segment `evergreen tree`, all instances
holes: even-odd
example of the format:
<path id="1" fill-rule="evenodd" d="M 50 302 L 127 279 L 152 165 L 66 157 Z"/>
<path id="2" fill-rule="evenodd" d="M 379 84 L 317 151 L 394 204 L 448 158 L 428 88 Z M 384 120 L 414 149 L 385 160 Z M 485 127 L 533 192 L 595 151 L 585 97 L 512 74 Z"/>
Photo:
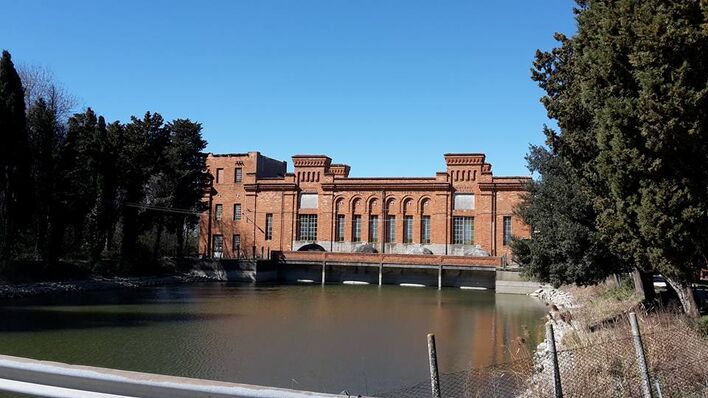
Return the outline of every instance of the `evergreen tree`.
<path id="1" fill-rule="evenodd" d="M 560 133 L 551 137 L 553 148 L 572 168 L 581 186 L 587 187 L 595 213 L 600 239 L 607 242 L 612 252 L 646 272 L 661 272 L 678 293 L 686 313 L 696 316 L 697 310 L 690 286 L 706 263 L 708 244 L 708 167 L 708 137 L 705 130 L 708 107 L 707 66 L 708 58 L 708 32 L 706 28 L 706 6 L 694 0 L 662 1 L 599 0 L 579 1 L 577 10 L 578 32 L 572 39 L 557 35 L 561 45 L 550 52 L 538 53 L 534 65 L 534 78 L 548 94 L 542 99 L 550 117 L 558 121 Z"/>
<path id="2" fill-rule="evenodd" d="M 94 209 L 98 194 L 97 190 L 98 166 L 100 159 L 100 138 L 105 135 L 106 126 L 102 117 L 98 117 L 90 107 L 84 113 L 76 114 L 69 118 L 66 138 L 61 157 L 62 184 L 61 189 L 61 196 L 64 206 L 65 224 L 69 232 L 66 244 L 68 251 L 76 255 L 83 256 L 87 250 L 87 241 L 94 218 L 91 213 Z"/>
<path id="3" fill-rule="evenodd" d="M 178 210 L 192 211 L 192 213 L 175 214 L 169 217 L 167 226 L 169 231 L 176 234 L 176 254 L 178 258 L 182 258 L 184 251 L 184 236 L 187 230 L 196 226 L 198 222 L 198 218 L 195 214 L 204 210 L 202 198 L 208 185 L 208 175 L 205 168 L 206 162 L 206 156 L 203 152 L 207 144 L 202 138 L 201 132 L 202 128 L 201 124 L 193 122 L 188 119 L 177 119 L 168 124 L 167 128 L 170 134 L 170 143 L 167 150 L 166 159 L 169 166 L 165 178 L 169 187 L 169 199 L 168 206 Z"/>
<path id="4" fill-rule="evenodd" d="M 91 263 L 96 264 L 99 260 L 103 251 L 110 248 L 118 218 L 119 188 L 121 171 L 119 164 L 119 152 L 121 148 L 123 136 L 123 126 L 117 121 L 104 128 L 99 129 L 100 136 L 98 141 L 96 165 L 96 189 L 97 197 L 92 212 L 91 233 L 89 242 Z"/>
<path id="5" fill-rule="evenodd" d="M 56 111 L 41 97 L 28 109 L 27 118 L 30 146 L 32 157 L 31 173 L 34 189 L 34 231 L 35 256 L 40 259 L 51 261 L 55 260 L 56 251 L 52 250 L 50 243 L 50 238 L 55 221 L 57 197 L 56 193 L 57 169 L 59 151 L 63 138 L 63 127 L 58 121 Z"/>
<path id="6" fill-rule="evenodd" d="M 23 88 L 18 74 L 14 67 L 11 56 L 7 51 L 3 51 L 0 61 L 0 211 L 0 265 L 11 258 L 14 244 L 17 240 L 17 236 L 20 230 L 30 222 L 32 208 L 31 201 L 31 184 L 29 170 L 29 153 Z"/>
<path id="7" fill-rule="evenodd" d="M 624 270 L 628 267 L 617 257 L 612 254 L 606 244 L 602 241 L 595 225 L 596 216 L 588 195 L 578 184 L 572 170 L 563 159 L 543 147 L 532 146 L 527 157 L 528 167 L 531 172 L 536 174 L 540 177 L 529 184 L 523 201 L 516 209 L 516 214 L 534 229 L 531 239 L 512 239 L 512 250 L 518 262 L 525 265 L 525 271 L 536 279 L 556 286 L 575 283 L 581 285 L 595 284 L 613 274 Z"/>
<path id="8" fill-rule="evenodd" d="M 159 152 L 159 143 L 164 141 L 165 132 L 163 119 L 159 114 L 147 112 L 142 120 L 132 116 L 131 121 L 125 127 L 122 143 L 122 147 L 118 156 L 123 175 L 122 186 L 125 201 L 122 207 L 122 227 L 121 260 L 124 265 L 132 264 L 135 259 L 138 237 L 141 230 L 141 213 L 140 208 L 146 196 L 146 190 L 148 182 L 152 175 L 159 160 L 154 157 L 155 153 Z"/>

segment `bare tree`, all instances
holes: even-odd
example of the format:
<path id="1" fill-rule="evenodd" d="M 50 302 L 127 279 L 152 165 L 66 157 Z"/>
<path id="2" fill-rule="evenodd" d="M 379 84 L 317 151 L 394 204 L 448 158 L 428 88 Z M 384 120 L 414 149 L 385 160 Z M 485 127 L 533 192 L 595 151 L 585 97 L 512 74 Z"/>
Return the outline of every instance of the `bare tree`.
<path id="1" fill-rule="evenodd" d="M 45 66 L 29 64 L 23 64 L 18 67 L 18 72 L 22 82 L 25 93 L 25 97 L 26 109 L 29 109 L 38 99 L 42 98 L 56 113 L 59 120 L 64 121 L 68 118 L 77 106 L 79 101 L 77 97 L 67 91 L 64 87 L 57 83 L 53 72 Z"/>

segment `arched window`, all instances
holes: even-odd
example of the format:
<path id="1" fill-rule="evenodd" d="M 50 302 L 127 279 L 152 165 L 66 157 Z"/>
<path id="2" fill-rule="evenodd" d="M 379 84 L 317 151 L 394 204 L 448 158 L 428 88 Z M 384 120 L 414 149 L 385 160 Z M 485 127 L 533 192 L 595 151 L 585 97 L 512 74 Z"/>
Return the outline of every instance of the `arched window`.
<path id="1" fill-rule="evenodd" d="M 386 210 L 388 214 L 392 214 L 396 213 L 396 209 L 395 206 L 396 202 L 395 199 L 391 198 L 386 201 Z"/>
<path id="2" fill-rule="evenodd" d="M 410 198 L 408 198 L 404 200 L 403 207 L 403 213 L 408 215 L 413 214 L 415 213 L 415 209 L 413 200 Z"/>

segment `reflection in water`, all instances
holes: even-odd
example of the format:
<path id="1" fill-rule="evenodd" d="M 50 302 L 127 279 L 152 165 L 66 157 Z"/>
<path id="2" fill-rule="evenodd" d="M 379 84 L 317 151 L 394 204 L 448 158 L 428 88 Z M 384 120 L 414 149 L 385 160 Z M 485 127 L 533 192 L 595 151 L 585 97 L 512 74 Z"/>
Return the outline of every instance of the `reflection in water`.
<path id="1" fill-rule="evenodd" d="M 206 284 L 201 285 L 71 294 L 65 296 L 0 302 L 0 353 L 73 363 L 202 378 L 331 392 L 372 393 L 414 384 L 428 377 L 426 333 L 436 333 L 440 372 L 449 372 L 508 361 L 511 342 L 524 334 L 529 347 L 534 346 L 540 339 L 536 332 L 544 314 L 544 307 L 526 296 L 496 295 L 492 292 L 421 289 L 390 286 L 248 286 L 228 284 Z"/>

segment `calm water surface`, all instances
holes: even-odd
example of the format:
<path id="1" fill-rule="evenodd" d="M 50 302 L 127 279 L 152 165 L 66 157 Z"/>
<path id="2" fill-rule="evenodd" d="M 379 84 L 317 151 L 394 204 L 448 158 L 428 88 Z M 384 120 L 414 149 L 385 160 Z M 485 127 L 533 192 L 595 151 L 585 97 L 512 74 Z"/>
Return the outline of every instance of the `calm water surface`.
<path id="1" fill-rule="evenodd" d="M 383 392 L 417 383 L 428 378 L 426 333 L 436 333 L 440 372 L 449 372 L 503 362 L 509 357 L 507 347 L 512 340 L 524 335 L 529 346 L 534 346 L 542 339 L 538 332 L 545 308 L 530 297 L 453 289 L 411 288 L 391 286 L 255 286 L 213 283 L 209 284 L 69 294 L 56 297 L 36 298 L 0 302 L 0 353 L 55 361 L 192 377 L 338 393 L 344 390 L 360 394 Z"/>

